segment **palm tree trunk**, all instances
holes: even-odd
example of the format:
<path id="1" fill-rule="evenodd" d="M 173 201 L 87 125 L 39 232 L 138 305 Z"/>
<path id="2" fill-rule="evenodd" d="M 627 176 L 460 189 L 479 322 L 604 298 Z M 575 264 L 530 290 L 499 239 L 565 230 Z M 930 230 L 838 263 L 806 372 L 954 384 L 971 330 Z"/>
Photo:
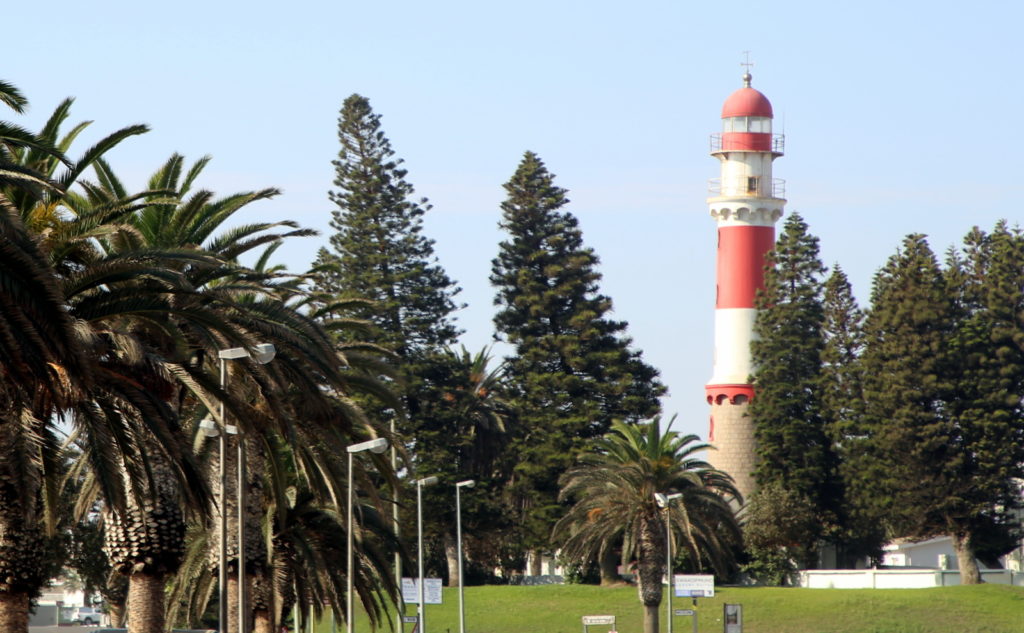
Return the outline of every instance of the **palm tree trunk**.
<path id="1" fill-rule="evenodd" d="M 643 633 L 659 633 L 659 606 L 652 606 L 644 605 L 643 622 Z"/>
<path id="2" fill-rule="evenodd" d="M 106 605 L 107 610 L 110 620 L 110 626 L 113 628 L 124 628 L 126 609 L 124 603 L 118 603 L 108 602 Z"/>
<path id="3" fill-rule="evenodd" d="M 459 562 L 458 557 L 457 544 L 454 536 L 447 531 L 444 532 L 444 546 L 448 570 L 448 587 L 455 587 L 459 585 Z"/>
<path id="4" fill-rule="evenodd" d="M 255 611 L 253 615 L 254 620 L 253 633 L 274 633 L 274 628 L 271 611 L 261 609 Z"/>
<path id="5" fill-rule="evenodd" d="M 141 573 L 131 574 L 129 582 L 128 609 L 130 616 L 128 622 L 128 633 L 164 633 L 164 601 L 165 579 L 162 575 L 154 575 Z"/>
<path id="6" fill-rule="evenodd" d="M 228 614 L 227 633 L 240 633 L 238 615 L 239 606 L 238 595 L 239 587 L 237 570 L 229 572 L 227 585 L 228 599 Z"/>
<path id="7" fill-rule="evenodd" d="M 27 633 L 28 625 L 29 595 L 25 592 L 0 592 L 0 630 L 4 633 Z"/>
<path id="8" fill-rule="evenodd" d="M 980 572 L 975 555 L 970 533 L 953 534 L 953 540 L 958 562 L 958 566 L 960 573 L 960 581 L 962 585 L 973 585 L 982 583 Z"/>

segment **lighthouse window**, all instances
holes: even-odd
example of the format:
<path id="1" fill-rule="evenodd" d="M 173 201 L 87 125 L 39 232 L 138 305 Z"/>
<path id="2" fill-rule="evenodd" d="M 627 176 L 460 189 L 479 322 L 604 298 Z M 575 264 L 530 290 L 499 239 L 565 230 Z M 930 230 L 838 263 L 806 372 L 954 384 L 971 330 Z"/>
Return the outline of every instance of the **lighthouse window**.
<path id="1" fill-rule="evenodd" d="M 731 117 L 723 120 L 723 131 L 743 133 L 749 132 L 758 133 L 771 133 L 771 119 L 764 117 Z"/>

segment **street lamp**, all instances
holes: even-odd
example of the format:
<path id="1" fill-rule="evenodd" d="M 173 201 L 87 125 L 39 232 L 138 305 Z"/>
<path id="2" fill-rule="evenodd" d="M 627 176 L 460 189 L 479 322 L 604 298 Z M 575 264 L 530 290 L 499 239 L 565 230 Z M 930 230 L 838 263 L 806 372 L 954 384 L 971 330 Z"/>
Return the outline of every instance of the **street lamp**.
<path id="1" fill-rule="evenodd" d="M 346 621 L 348 633 L 352 633 L 354 624 L 353 609 L 353 577 L 354 573 L 353 550 L 353 455 L 360 452 L 369 451 L 375 454 L 380 454 L 386 451 L 389 445 L 387 438 L 378 438 L 347 446 L 348 460 L 347 527 L 347 564 Z"/>
<path id="2" fill-rule="evenodd" d="M 426 633 L 425 620 L 424 597 L 424 566 L 423 543 L 422 514 L 422 488 L 431 485 L 438 483 L 438 476 L 430 476 L 416 481 L 417 491 L 417 523 L 418 545 L 418 618 L 417 633 Z"/>
<path id="3" fill-rule="evenodd" d="M 464 487 L 471 488 L 475 486 L 475 480 L 465 480 L 456 483 L 456 501 L 457 535 L 458 573 L 459 613 L 459 617 L 460 633 L 465 633 L 464 599 L 463 592 L 464 585 L 463 570 L 463 554 L 461 520 L 461 508 L 460 489 Z"/>
<path id="4" fill-rule="evenodd" d="M 219 587 L 219 628 L 223 631 L 227 631 L 228 619 L 227 590 L 227 528 L 226 505 L 227 472 L 226 467 L 227 441 L 226 435 L 238 428 L 225 424 L 224 432 L 219 434 L 219 444 L 220 460 L 219 467 L 221 512 L 220 516 Z M 244 633 L 246 626 L 245 531 L 246 478 L 244 452 L 244 440 L 238 432 L 237 459 L 237 489 L 236 493 L 238 521 L 238 633 Z M 250 358 L 261 364 L 269 363 L 274 357 L 276 350 L 273 344 L 266 343 L 253 346 L 252 351 L 244 347 L 238 347 L 219 350 L 218 355 L 220 362 L 220 384 L 222 391 L 226 391 L 227 373 L 227 361 Z M 219 415 L 222 425 L 225 420 L 225 410 L 223 398 L 219 405 Z"/>
<path id="5" fill-rule="evenodd" d="M 682 493 L 675 493 L 667 495 L 661 493 L 655 493 L 655 499 L 658 507 L 665 510 L 666 538 L 666 550 L 667 554 L 666 558 L 667 582 L 668 587 L 667 596 L 667 629 L 668 633 L 672 633 L 673 627 L 672 595 L 674 591 L 673 582 L 673 560 L 670 518 L 670 507 L 673 501 L 682 497 Z"/>

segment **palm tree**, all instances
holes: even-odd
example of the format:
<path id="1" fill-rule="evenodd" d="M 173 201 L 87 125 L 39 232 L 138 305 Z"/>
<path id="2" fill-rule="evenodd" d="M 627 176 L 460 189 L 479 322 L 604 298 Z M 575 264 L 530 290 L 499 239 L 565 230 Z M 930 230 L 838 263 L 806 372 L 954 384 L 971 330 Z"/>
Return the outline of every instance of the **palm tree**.
<path id="1" fill-rule="evenodd" d="M 62 454 L 53 429 L 57 420 L 72 408 L 90 400 L 98 385 L 111 382 L 113 374 L 89 349 L 103 338 L 69 308 L 65 285 L 67 268 L 62 268 L 63 258 L 55 257 L 52 238 L 63 225 L 62 199 L 83 168 L 115 144 L 140 129 L 114 134 L 87 152 L 79 163 L 70 163 L 52 141 L 50 128 L 37 136 L 10 124 L 0 123 L 0 265 L 3 269 L 0 294 L 0 368 L 6 377 L 0 388 L 0 452 L 5 456 L 0 465 L 0 596 L 0 631 L 27 631 L 28 599 L 44 581 L 42 550 L 45 534 L 54 526 L 52 505 L 57 497 L 57 462 Z M 0 101 L 19 109 L 25 102 L 9 84 L 2 84 Z M 121 483 L 106 478 L 98 482 L 116 501 Z M 98 425 L 92 431 L 117 433 L 117 427 Z M 67 167 L 59 176 L 52 177 L 58 166 Z M 120 446 L 111 442 L 106 450 L 115 452 Z M 122 428 L 118 439 L 129 439 Z"/>
<path id="2" fill-rule="evenodd" d="M 562 544 L 562 552 L 568 559 L 586 563 L 621 544 L 623 562 L 636 563 L 639 598 L 644 607 L 644 633 L 657 633 L 666 555 L 666 529 L 663 516 L 669 519 L 673 539 L 677 539 L 697 564 L 706 559 L 718 575 L 727 573 L 734 561 L 733 556 L 740 541 L 740 529 L 729 501 L 740 499 L 731 477 L 694 456 L 709 447 L 693 435 L 680 436 L 674 432 L 660 430 L 660 417 L 644 425 L 632 425 L 616 422 L 609 433 L 595 443 L 593 452 L 584 455 L 577 466 L 568 471 L 561 479 L 561 500 L 575 500 L 570 510 L 555 526 L 552 539 Z M 655 500 L 655 493 L 678 493 L 682 495 L 664 514 Z"/>

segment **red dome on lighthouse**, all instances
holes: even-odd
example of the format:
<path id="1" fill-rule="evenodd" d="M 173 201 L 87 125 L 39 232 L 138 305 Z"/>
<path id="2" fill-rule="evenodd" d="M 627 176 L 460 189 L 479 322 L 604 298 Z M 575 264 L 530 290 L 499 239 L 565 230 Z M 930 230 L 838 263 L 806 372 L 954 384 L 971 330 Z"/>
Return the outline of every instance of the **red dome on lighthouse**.
<path id="1" fill-rule="evenodd" d="M 750 87 L 751 74 L 744 74 L 744 86 L 730 95 L 723 105 L 721 118 L 740 117 L 773 117 L 773 111 L 770 101 L 759 91 Z"/>

